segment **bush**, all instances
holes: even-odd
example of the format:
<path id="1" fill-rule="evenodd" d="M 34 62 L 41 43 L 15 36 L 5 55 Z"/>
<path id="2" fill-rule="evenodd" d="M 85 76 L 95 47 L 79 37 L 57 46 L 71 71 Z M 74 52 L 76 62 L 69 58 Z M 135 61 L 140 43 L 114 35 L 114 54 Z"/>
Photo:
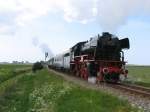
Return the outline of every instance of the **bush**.
<path id="1" fill-rule="evenodd" d="M 38 70 L 44 69 L 43 68 L 43 66 L 41 62 L 38 62 L 34 63 L 32 67 L 32 71 L 35 72 Z"/>

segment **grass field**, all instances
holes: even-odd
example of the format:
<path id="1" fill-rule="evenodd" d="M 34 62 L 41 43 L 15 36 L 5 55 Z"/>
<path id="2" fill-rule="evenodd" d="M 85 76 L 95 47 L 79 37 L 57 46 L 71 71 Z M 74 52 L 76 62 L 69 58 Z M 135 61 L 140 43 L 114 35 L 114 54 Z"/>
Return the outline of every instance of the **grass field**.
<path id="1" fill-rule="evenodd" d="M 87 89 L 84 88 L 66 81 L 62 78 L 52 73 L 50 73 L 46 70 L 44 68 L 44 70 L 36 72 L 37 73 L 26 73 L 19 78 L 18 79 L 16 83 L 7 88 L 4 94 L 0 96 L 0 112 L 135 112 L 139 112 L 137 109 L 133 108 L 125 101 L 120 100 L 116 97 L 99 91 Z"/>
<path id="2" fill-rule="evenodd" d="M 31 68 L 31 65 L 21 65 L 7 64 L 2 64 L 4 65 L 0 64 L 0 83 L 4 82 L 4 81 L 9 79 L 10 78 L 14 77 L 14 76 L 18 74 L 16 73 L 23 69 Z"/>
<path id="3" fill-rule="evenodd" d="M 145 86 L 150 87 L 150 66 L 127 66 L 127 68 L 129 71 L 129 72 L 128 76 L 130 80 L 134 83 Z"/>

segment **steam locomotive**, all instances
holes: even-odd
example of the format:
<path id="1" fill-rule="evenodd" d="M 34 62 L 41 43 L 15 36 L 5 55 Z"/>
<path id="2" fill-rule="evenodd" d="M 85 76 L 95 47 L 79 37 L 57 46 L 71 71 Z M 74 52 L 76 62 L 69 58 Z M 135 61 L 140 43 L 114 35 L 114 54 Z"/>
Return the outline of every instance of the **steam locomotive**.
<path id="1" fill-rule="evenodd" d="M 71 72 L 75 75 L 80 77 L 86 80 L 91 77 L 95 77 L 97 83 L 98 82 L 105 81 L 112 82 L 116 82 L 120 81 L 120 76 L 122 76 L 127 77 L 128 71 L 125 67 L 126 62 L 124 60 L 124 54 L 123 49 L 129 49 L 130 47 L 128 38 L 120 39 L 114 35 L 113 35 L 108 32 L 103 32 L 101 36 L 99 35 L 90 39 L 89 41 L 85 41 L 77 43 L 77 44 L 70 48 L 67 52 L 57 55 L 49 60 L 48 63 L 49 67 L 63 70 L 67 70 Z"/>

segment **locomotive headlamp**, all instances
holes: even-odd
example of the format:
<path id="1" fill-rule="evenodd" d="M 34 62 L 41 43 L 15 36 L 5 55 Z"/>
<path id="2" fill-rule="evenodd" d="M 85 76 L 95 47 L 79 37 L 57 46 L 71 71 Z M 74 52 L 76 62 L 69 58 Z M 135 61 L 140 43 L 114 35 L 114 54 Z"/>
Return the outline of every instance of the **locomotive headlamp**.
<path id="1" fill-rule="evenodd" d="M 109 69 L 107 68 L 103 68 L 103 72 L 104 74 L 108 74 L 109 73 Z"/>

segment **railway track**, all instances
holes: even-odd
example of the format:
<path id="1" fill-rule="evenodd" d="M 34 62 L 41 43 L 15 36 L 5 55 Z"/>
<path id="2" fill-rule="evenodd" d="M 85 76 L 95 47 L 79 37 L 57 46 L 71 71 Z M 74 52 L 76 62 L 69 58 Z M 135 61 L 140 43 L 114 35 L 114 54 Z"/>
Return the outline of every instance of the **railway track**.
<path id="1" fill-rule="evenodd" d="M 120 83 L 116 84 L 108 84 L 106 85 L 113 87 L 111 88 L 119 89 L 126 92 L 132 93 L 136 95 L 140 95 L 146 97 L 148 97 L 150 100 L 150 88 L 140 86 L 136 85 L 132 85 Z"/>
<path id="2" fill-rule="evenodd" d="M 113 95 L 118 96 L 118 97 L 123 99 L 128 100 L 131 105 L 134 105 L 143 109 L 144 111 L 142 112 L 150 112 L 149 109 L 150 111 L 150 96 L 149 94 L 150 88 L 147 88 L 143 87 L 134 85 L 120 84 L 122 83 L 116 84 L 111 84 L 105 83 L 93 84 L 89 83 L 86 81 L 78 77 L 76 77 L 67 73 L 62 72 L 50 69 L 48 69 L 50 73 L 51 72 L 52 72 L 64 78 L 64 79 L 79 85 L 83 87 L 91 89 L 98 90 L 113 94 Z M 131 89 L 127 89 L 128 86 Z M 144 91 L 146 92 L 138 92 L 140 91 Z M 135 91 L 135 88 L 136 90 L 140 90 L 139 91 Z M 130 90 L 133 89 L 134 89 L 134 90 Z M 126 90 L 125 88 L 126 86 Z M 144 90 L 142 89 L 144 88 Z"/>
<path id="3" fill-rule="evenodd" d="M 104 84 L 100 84 L 99 86 L 103 85 L 106 86 L 116 89 L 120 90 L 124 92 L 133 93 L 131 94 L 142 96 L 150 99 L 150 88 L 136 85 L 127 84 L 123 83 L 118 83 L 116 84 L 112 83 L 114 84 L 108 83 L 102 83 Z M 68 73 L 61 72 L 61 73 L 65 74 L 70 77 L 73 77 L 73 75 L 67 75 Z M 79 77 L 74 77 L 74 78 L 82 80 L 83 79 L 77 78 Z M 58 72 L 60 72 L 59 70 Z"/>

